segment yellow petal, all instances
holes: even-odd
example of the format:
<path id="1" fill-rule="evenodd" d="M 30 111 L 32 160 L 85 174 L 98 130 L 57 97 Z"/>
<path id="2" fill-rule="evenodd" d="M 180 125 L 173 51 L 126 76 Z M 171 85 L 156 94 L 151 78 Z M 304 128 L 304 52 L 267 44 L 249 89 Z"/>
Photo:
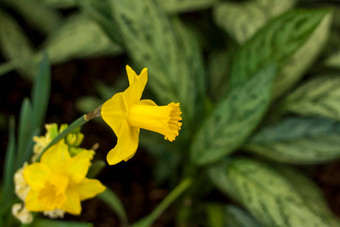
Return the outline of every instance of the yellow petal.
<path id="1" fill-rule="evenodd" d="M 157 106 L 157 104 L 153 101 L 149 99 L 142 99 L 144 100 L 140 100 L 139 104 L 144 105 L 153 106 Z"/>
<path id="2" fill-rule="evenodd" d="M 84 178 L 76 187 L 77 190 L 81 201 L 85 200 L 86 199 L 91 198 L 103 192 L 106 188 L 105 186 L 101 184 L 101 182 L 95 179 L 92 179 Z"/>
<path id="3" fill-rule="evenodd" d="M 78 193 L 72 188 L 68 188 L 65 192 L 66 199 L 64 203 L 60 208 L 66 212 L 70 213 L 74 215 L 79 215 L 81 212 L 81 205 Z"/>
<path id="4" fill-rule="evenodd" d="M 133 156 L 136 151 L 138 146 L 139 136 L 139 128 L 135 128 L 131 127 L 126 123 L 128 122 L 124 122 L 118 135 L 117 145 L 108 153 L 107 158 L 107 162 L 111 165 L 117 164 L 123 160 L 127 161 L 127 160 Z"/>
<path id="5" fill-rule="evenodd" d="M 63 170 L 65 165 L 71 158 L 68 151 L 68 147 L 64 142 L 63 140 L 58 143 L 54 145 L 50 148 L 42 155 L 41 159 L 41 163 L 43 163 L 50 167 L 51 170 L 55 173 L 59 173 Z"/>
<path id="6" fill-rule="evenodd" d="M 32 189 L 37 190 L 42 189 L 40 188 L 44 187 L 46 181 L 49 180 L 52 174 L 51 171 L 48 166 L 42 163 L 33 163 L 33 164 L 26 166 L 23 171 L 23 175 L 26 182 Z"/>
<path id="7" fill-rule="evenodd" d="M 73 157 L 71 159 L 65 166 L 65 168 L 68 174 L 74 183 L 78 183 L 82 181 L 86 175 L 90 166 L 91 166 L 91 161 L 93 157 L 94 153 L 94 152 L 89 151 L 85 150 Z"/>
<path id="8" fill-rule="evenodd" d="M 132 71 L 132 68 L 128 65 L 126 65 L 126 69 L 129 82 L 129 85 L 133 84 L 133 83 L 137 77 L 137 75 L 133 69 Z"/>
<path id="9" fill-rule="evenodd" d="M 140 76 L 136 77 L 135 81 L 123 92 L 125 104 L 126 108 L 129 109 L 129 107 L 133 104 L 138 103 L 140 100 L 146 84 L 147 83 L 148 77 L 147 68 L 144 68 L 141 73 Z"/>
<path id="10" fill-rule="evenodd" d="M 122 127 L 122 122 L 127 119 L 127 110 L 125 106 L 124 98 L 123 93 L 117 93 L 110 99 L 103 104 L 101 111 L 101 115 L 104 121 L 112 128 L 116 135 L 118 135 L 120 131 L 121 125 Z"/>
<path id="11" fill-rule="evenodd" d="M 42 205 L 39 201 L 39 192 L 31 189 L 27 195 L 26 199 L 25 200 L 25 206 L 27 210 L 32 211 L 44 211 L 44 207 Z"/>

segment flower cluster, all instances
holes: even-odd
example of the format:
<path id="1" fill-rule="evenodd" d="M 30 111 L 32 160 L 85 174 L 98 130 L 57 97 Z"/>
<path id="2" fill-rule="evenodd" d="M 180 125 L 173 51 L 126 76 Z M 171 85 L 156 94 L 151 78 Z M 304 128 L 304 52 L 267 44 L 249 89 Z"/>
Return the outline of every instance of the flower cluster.
<path id="1" fill-rule="evenodd" d="M 79 136 L 70 134 L 70 136 L 49 148 L 42 156 L 39 162 L 34 162 L 30 164 L 25 163 L 23 167 L 17 171 L 14 177 L 16 194 L 25 204 L 14 204 L 12 208 L 12 213 L 23 223 L 29 223 L 33 220 L 31 212 L 42 212 L 46 215 L 52 218 L 63 217 L 65 211 L 78 216 L 81 212 L 81 206 L 80 202 L 86 199 L 91 198 L 104 191 L 105 187 L 98 180 L 86 178 L 86 175 L 90 166 L 95 151 L 75 147 L 71 145 L 79 146 L 83 136 Z M 54 124 L 46 126 L 47 132 L 45 136 L 35 138 L 36 143 L 34 149 L 34 156 L 39 156 L 41 152 L 47 145 L 58 133 L 57 126 Z M 77 153 L 72 156 L 69 153 L 74 147 Z M 77 138 L 75 139 L 68 139 L 69 138 Z"/>

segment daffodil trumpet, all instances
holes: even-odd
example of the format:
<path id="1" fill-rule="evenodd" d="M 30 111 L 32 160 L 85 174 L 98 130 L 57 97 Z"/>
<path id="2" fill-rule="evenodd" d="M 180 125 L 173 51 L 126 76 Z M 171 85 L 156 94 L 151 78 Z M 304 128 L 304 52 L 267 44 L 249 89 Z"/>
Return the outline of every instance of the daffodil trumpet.
<path id="1" fill-rule="evenodd" d="M 180 104 L 173 102 L 165 106 L 157 106 L 157 104 L 151 100 L 146 99 L 140 100 L 149 76 L 145 67 L 138 76 L 128 65 L 126 69 L 129 82 L 129 87 L 124 91 L 116 94 L 110 99 L 104 103 L 101 109 L 101 115 L 104 121 L 112 128 L 118 139 L 117 144 L 114 148 L 110 150 L 107 156 L 107 161 L 111 166 L 122 161 L 126 161 L 133 157 L 137 149 L 139 140 L 139 133 L 141 128 L 159 133 L 165 136 L 163 138 L 172 142 L 178 136 L 182 123 L 180 122 L 182 119 L 181 115 Z"/>

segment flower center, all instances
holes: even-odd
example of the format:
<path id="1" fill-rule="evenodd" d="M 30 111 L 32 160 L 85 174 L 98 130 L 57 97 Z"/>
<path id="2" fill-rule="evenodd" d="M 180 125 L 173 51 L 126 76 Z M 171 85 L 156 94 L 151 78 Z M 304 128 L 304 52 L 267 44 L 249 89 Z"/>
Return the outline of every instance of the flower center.
<path id="1" fill-rule="evenodd" d="M 159 133 L 163 135 L 165 140 L 173 141 L 179 133 L 178 133 L 181 128 L 182 123 L 178 121 L 182 120 L 180 106 L 179 108 L 179 103 L 173 103 L 173 102 L 165 106 L 153 106 L 149 105 L 135 104 L 129 109 L 128 116 L 128 122 L 132 127 L 141 128 Z"/>
<path id="2" fill-rule="evenodd" d="M 44 187 L 39 191 L 38 198 L 39 201 L 44 208 L 44 210 L 49 211 L 53 210 L 57 208 L 60 208 L 65 201 L 65 197 L 64 193 L 66 188 L 68 184 L 68 180 L 65 177 L 61 176 L 54 176 L 52 180 L 45 183 Z"/>

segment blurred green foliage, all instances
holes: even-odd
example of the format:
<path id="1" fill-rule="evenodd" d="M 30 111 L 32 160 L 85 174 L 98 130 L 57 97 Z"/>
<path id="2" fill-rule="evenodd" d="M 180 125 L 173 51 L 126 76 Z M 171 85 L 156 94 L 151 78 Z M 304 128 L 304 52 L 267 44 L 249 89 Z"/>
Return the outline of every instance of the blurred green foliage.
<path id="1" fill-rule="evenodd" d="M 14 173 L 30 155 L 33 143 L 31 137 L 38 134 L 46 113 L 49 94 L 50 72 L 45 56 L 39 67 L 39 62 L 45 50 L 52 64 L 58 64 L 72 59 L 103 56 L 126 55 L 137 72 L 146 66 L 149 71 L 149 96 L 154 96 L 160 105 L 173 101 L 180 102 L 183 110 L 183 127 L 177 140 L 171 144 L 162 140 L 161 136 L 146 132 L 141 133 L 140 144 L 157 160 L 153 170 L 155 181 L 175 189 L 154 212 L 137 222 L 137 226 L 149 226 L 179 195 L 184 194 L 175 205 L 179 208 L 172 218 L 177 225 L 228 226 L 244 227 L 248 226 L 339 226 L 340 222 L 329 210 L 317 186 L 299 170 L 289 164 L 304 165 L 331 161 L 340 158 L 340 129 L 339 125 L 340 91 L 340 25 L 339 8 L 320 1 L 270 0 L 227 1 L 211 0 L 21 0 L 2 0 L 0 4 L 0 46 L 2 54 L 8 61 L 0 65 L 0 76 L 14 69 L 22 75 L 35 81 L 31 100 L 27 98 L 23 102 L 18 122 L 18 135 L 15 135 L 14 118 L 10 120 L 9 139 L 1 195 L 0 210 L 3 223 L 16 223 L 11 216 L 6 216 L 14 199 L 12 177 Z M 101 82 L 99 77 L 94 86 L 99 96 L 83 95 L 76 103 L 76 108 L 83 113 L 90 112 L 116 92 L 124 90 L 123 79 L 114 88 Z M 21 26 L 9 13 L 14 9 L 26 22 L 43 34 L 45 41 L 39 48 L 35 48 Z M 128 225 L 127 216 L 119 199 L 113 192 L 109 191 L 99 197 L 108 203 L 124 224 Z M 215 187 L 231 199 L 232 204 L 205 200 Z M 51 226 L 78 226 L 73 223 L 51 221 Z M 96 175 L 103 167 L 103 163 L 97 163 L 90 173 Z M 39 226 L 49 221 L 38 219 L 32 226 Z M 65 17 L 60 13 L 72 9 L 72 15 Z M 80 222 L 79 227 L 92 225 Z M 208 43 L 212 40 L 222 40 L 217 43 Z"/>

